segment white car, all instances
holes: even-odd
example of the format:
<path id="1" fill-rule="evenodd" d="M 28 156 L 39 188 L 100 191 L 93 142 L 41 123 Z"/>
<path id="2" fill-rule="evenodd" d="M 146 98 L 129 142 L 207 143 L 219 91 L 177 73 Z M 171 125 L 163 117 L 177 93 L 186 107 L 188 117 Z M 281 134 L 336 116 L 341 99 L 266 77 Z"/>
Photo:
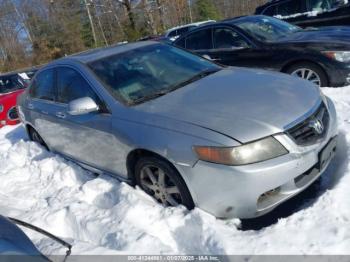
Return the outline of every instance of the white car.
<path id="1" fill-rule="evenodd" d="M 203 21 L 195 23 L 188 24 L 172 28 L 166 31 L 165 36 L 166 37 L 172 41 L 174 41 L 183 34 L 186 33 L 192 29 L 197 27 L 208 23 L 212 23 L 217 22 L 214 20 L 206 20 L 208 21 Z"/>

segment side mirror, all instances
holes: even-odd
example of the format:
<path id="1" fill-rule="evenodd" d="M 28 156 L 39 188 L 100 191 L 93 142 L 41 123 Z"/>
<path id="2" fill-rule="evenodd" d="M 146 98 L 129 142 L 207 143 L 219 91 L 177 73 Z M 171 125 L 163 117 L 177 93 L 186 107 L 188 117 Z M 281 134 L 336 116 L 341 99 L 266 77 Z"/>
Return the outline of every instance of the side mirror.
<path id="1" fill-rule="evenodd" d="M 81 115 L 93 112 L 97 112 L 99 109 L 99 107 L 94 100 L 89 97 L 84 97 L 71 101 L 68 105 L 68 113 L 71 115 Z"/>

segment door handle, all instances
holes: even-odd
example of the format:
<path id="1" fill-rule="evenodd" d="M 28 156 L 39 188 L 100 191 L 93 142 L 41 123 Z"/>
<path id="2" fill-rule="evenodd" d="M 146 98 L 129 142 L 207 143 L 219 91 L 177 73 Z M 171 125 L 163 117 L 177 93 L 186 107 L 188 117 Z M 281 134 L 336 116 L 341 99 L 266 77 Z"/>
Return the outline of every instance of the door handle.
<path id="1" fill-rule="evenodd" d="M 57 112 L 56 115 L 58 118 L 65 118 L 66 116 L 66 114 L 62 112 Z"/>
<path id="2" fill-rule="evenodd" d="M 42 111 L 40 112 L 46 115 L 48 115 L 48 112 L 46 111 Z"/>
<path id="3" fill-rule="evenodd" d="M 34 110 L 34 105 L 32 103 L 28 103 L 27 105 L 28 109 L 32 110 L 33 108 Z"/>

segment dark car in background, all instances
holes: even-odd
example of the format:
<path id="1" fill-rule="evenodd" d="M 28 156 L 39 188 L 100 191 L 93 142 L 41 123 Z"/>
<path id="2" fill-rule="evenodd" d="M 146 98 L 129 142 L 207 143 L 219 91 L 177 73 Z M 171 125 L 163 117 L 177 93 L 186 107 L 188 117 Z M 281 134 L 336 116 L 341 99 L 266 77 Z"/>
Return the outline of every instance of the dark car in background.
<path id="1" fill-rule="evenodd" d="M 331 27 L 315 29 L 304 29 L 272 17 L 264 16 L 247 16 L 226 20 L 201 27 L 192 31 L 181 37 L 174 42 L 176 46 L 184 48 L 204 57 L 224 65 L 258 68 L 283 72 L 303 78 L 319 86 L 342 86 L 350 84 L 350 27 Z"/>
<path id="2" fill-rule="evenodd" d="M 273 0 L 257 8 L 255 14 L 259 14 L 263 15 L 272 16 L 279 18 L 302 27 L 316 27 L 325 26 L 346 25 L 350 25 L 350 1 L 346 0 Z"/>

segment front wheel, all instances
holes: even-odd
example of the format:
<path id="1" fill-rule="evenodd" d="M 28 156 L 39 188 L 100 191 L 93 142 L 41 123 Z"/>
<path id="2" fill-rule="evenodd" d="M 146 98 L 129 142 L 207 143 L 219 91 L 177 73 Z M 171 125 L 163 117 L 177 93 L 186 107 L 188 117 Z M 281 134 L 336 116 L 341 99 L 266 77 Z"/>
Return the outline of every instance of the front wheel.
<path id="1" fill-rule="evenodd" d="M 285 72 L 294 76 L 302 78 L 315 84 L 320 87 L 324 87 L 328 85 L 328 78 L 326 74 L 321 67 L 317 65 L 312 63 L 304 62 L 305 63 L 301 63 L 295 64 L 289 67 Z"/>
<path id="2" fill-rule="evenodd" d="M 157 201 L 165 206 L 174 206 L 183 205 L 189 209 L 194 209 L 194 204 L 192 198 L 188 189 L 185 183 L 182 178 L 174 168 L 166 161 L 159 158 L 153 157 L 144 157 L 139 160 L 136 165 L 135 172 L 136 184 L 148 194 L 155 198 Z"/>

